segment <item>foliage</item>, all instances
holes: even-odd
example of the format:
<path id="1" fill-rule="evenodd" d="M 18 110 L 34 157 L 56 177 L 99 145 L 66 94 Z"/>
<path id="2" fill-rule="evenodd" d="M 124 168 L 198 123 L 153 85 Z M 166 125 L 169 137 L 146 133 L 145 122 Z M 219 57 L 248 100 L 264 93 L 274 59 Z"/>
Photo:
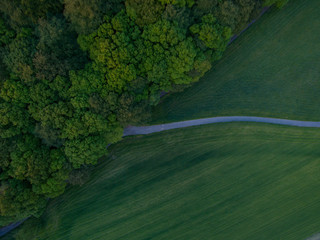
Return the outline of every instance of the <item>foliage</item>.
<path id="1" fill-rule="evenodd" d="M 35 23 L 40 19 L 45 17 L 49 13 L 53 14 L 59 12 L 62 8 L 62 6 L 61 1 L 57 0 L 54 1 L 50 0 L 19 0 L 19 6 L 24 14 L 29 18 L 30 18 L 33 23 Z"/>
<path id="2" fill-rule="evenodd" d="M 23 181 L 12 179 L 7 182 L 1 184 L 2 192 L 0 196 L 0 212 L 2 216 L 10 217 L 15 216 L 21 218 L 25 218 L 31 214 L 35 216 L 39 216 L 43 211 L 46 204 L 45 196 L 41 196 L 33 192 L 31 188 Z"/>
<path id="3" fill-rule="evenodd" d="M 248 23 L 250 23 L 253 19 L 257 17 L 261 10 L 262 6 L 262 0 L 237 0 L 229 1 L 207 0 L 198 0 L 196 6 L 193 10 L 195 16 L 200 20 L 204 15 L 211 14 L 216 18 L 218 23 L 224 26 L 230 27 L 233 33 L 237 33 L 244 29 Z"/>
<path id="4" fill-rule="evenodd" d="M 4 47 L 2 46 L 9 44 L 12 39 L 13 39 L 15 34 L 13 30 L 9 29 L 7 25 L 6 27 L 5 21 L 0 17 L 0 47 Z"/>
<path id="5" fill-rule="evenodd" d="M 269 6 L 274 5 L 274 4 L 279 8 L 283 7 L 285 5 L 290 1 L 288 0 L 264 0 L 264 5 Z"/>
<path id="6" fill-rule="evenodd" d="M 94 0 L 90 1 L 84 0 L 64 0 L 65 7 L 63 12 L 66 18 L 71 22 L 74 29 L 80 34 L 88 34 L 95 30 L 102 22 L 105 14 L 110 14 L 117 13 L 122 8 L 122 4 L 123 0 L 110 0 L 106 1 L 100 0 Z"/>
<path id="7" fill-rule="evenodd" d="M 163 11 L 164 7 L 158 0 L 126 0 L 126 3 L 125 1 L 127 15 L 135 20 L 135 23 L 140 26 L 151 24 L 157 21 L 160 17 Z"/>
<path id="8" fill-rule="evenodd" d="M 70 27 L 63 18 L 54 17 L 49 20 L 40 20 L 36 30 L 36 35 L 39 40 L 36 47 L 37 51 L 34 56 L 33 61 L 36 77 L 39 79 L 51 81 L 57 76 L 67 76 L 68 72 L 83 67 L 86 58 L 79 48 L 75 39 L 76 37 L 75 33 L 70 28 Z"/>
<path id="9" fill-rule="evenodd" d="M 3 62 L 6 66 L 8 70 L 17 76 L 19 76 L 23 82 L 33 82 L 33 77 L 34 71 L 32 67 L 32 59 L 35 53 L 35 49 L 36 41 L 32 36 L 29 29 L 24 28 L 20 32 L 16 37 L 16 38 L 11 41 L 10 44 L 6 45 L 3 56 Z"/>
<path id="10" fill-rule="evenodd" d="M 217 56 L 221 56 L 222 52 L 224 52 L 229 41 L 231 37 L 231 28 L 222 26 L 216 22 L 216 20 L 211 13 L 202 17 L 202 20 L 200 24 L 195 24 L 190 27 L 190 31 L 198 37 L 204 44 L 207 48 L 212 49 L 215 51 L 211 54 Z"/>
<path id="11" fill-rule="evenodd" d="M 0 215 L 12 218 L 22 218 L 30 215 L 39 216 L 46 202 L 47 197 L 53 198 L 64 192 L 68 176 L 73 163 L 77 167 L 85 163 L 89 164 L 94 162 L 105 153 L 105 145 L 116 140 L 120 133 L 119 128 L 112 130 L 113 125 L 108 122 L 98 114 L 94 115 L 89 109 L 78 109 L 77 101 L 78 97 L 74 90 L 69 91 L 71 84 L 68 72 L 72 69 L 77 71 L 84 62 L 84 55 L 77 45 L 76 37 L 65 20 L 58 17 L 53 17 L 48 20 L 42 18 L 35 29 L 22 28 L 13 40 L 4 42 L 3 62 L 11 74 L 4 77 L 1 82 L 0 97 L 1 112 L 0 123 L 0 133 L 3 152 L 0 165 L 1 184 L 3 191 L 0 201 Z M 98 142 L 91 134 L 99 136 Z M 80 151 L 73 154 L 71 149 Z M 75 140 L 75 138 L 83 139 L 85 141 Z M 80 141 L 79 146 L 73 146 Z M 88 141 L 93 142 L 87 146 Z"/>
<path id="12" fill-rule="evenodd" d="M 2 0 L 0 7 L 0 12 L 2 12 L 4 16 L 8 19 L 10 24 L 14 29 L 19 30 L 23 26 L 31 26 L 37 23 L 39 19 L 47 18 L 47 15 L 57 14 L 61 11 L 63 6 L 60 0 L 19 0 Z"/>
<path id="13" fill-rule="evenodd" d="M 157 0 L 162 3 L 161 4 L 165 5 L 163 4 L 168 4 L 168 5 L 170 4 L 177 5 L 181 7 L 182 7 L 186 6 L 190 8 L 194 5 L 195 1 L 193 0 Z"/>
<path id="14" fill-rule="evenodd" d="M 98 159 L 107 153 L 106 147 L 106 143 L 102 137 L 98 136 L 92 136 L 81 139 L 77 138 L 76 140 L 70 140 L 66 142 L 65 147 L 65 152 L 67 157 L 68 157 L 74 168 L 79 168 L 81 165 L 86 164 L 96 164 Z"/>
<path id="15" fill-rule="evenodd" d="M 111 19 L 106 19 L 105 23 L 101 25 L 97 31 L 88 36 L 80 36 L 78 41 L 82 49 L 88 51 L 90 57 L 94 62 L 92 67 L 105 75 L 105 80 L 101 82 L 107 82 L 107 88 L 118 93 L 124 94 L 129 96 L 133 94 L 137 104 L 149 99 L 149 104 L 155 104 L 158 100 L 153 96 L 158 95 L 161 90 L 169 91 L 173 89 L 173 84 L 187 84 L 197 80 L 209 69 L 197 67 L 207 61 L 199 48 L 197 48 L 192 38 L 187 37 L 187 32 L 175 24 L 167 20 L 160 20 L 155 23 L 145 26 L 142 32 L 122 11 Z M 123 121 L 123 116 L 117 120 Z M 197 74 L 191 74 L 191 72 L 197 72 Z M 118 109 L 123 112 L 122 107 Z"/>

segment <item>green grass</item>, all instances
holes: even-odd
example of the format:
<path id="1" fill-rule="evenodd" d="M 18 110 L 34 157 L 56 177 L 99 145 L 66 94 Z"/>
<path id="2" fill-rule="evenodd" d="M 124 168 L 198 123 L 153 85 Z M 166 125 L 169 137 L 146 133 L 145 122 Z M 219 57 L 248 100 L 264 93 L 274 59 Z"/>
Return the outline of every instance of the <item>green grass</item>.
<path id="1" fill-rule="evenodd" d="M 197 83 L 183 92 L 166 96 L 154 110 L 152 123 L 177 121 L 215 116 L 246 115 L 251 115 L 306 120 L 320 121 L 320 42 L 319 38 L 320 30 L 320 7 L 319 0 L 290 0 L 289 4 L 280 10 L 274 9 L 267 13 L 254 24 L 239 38 L 229 46 L 223 58 Z"/>
<path id="2" fill-rule="evenodd" d="M 320 184 L 320 129 L 289 127 L 265 124 L 230 123 L 228 124 L 216 124 L 175 130 L 144 136 L 131 137 L 111 147 L 111 155 L 98 165 L 90 181 L 82 187 L 71 187 L 63 196 L 51 201 L 46 212 L 43 216 L 43 227 L 39 223 L 27 221 L 20 232 L 20 239 L 33 239 L 29 234 L 37 228 L 37 239 L 86 240 L 122 239 L 127 240 L 161 239 L 170 240 L 180 239 L 185 240 L 213 239 L 218 240 L 295 240 L 304 239 L 320 230 L 320 198 L 318 191 Z"/>

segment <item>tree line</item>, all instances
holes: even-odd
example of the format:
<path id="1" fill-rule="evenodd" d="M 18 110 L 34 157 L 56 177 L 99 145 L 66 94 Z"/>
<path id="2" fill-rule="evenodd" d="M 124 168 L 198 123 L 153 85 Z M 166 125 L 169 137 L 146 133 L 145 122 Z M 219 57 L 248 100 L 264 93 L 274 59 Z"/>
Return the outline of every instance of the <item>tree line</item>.
<path id="1" fill-rule="evenodd" d="M 0 7 L 0 203 L 1 225 L 30 216 L 40 216 L 45 208 L 47 199 L 56 197 L 63 193 L 68 182 L 76 182 L 86 165 L 97 164 L 97 160 L 107 153 L 106 145 L 121 140 L 124 125 L 140 123 L 147 120 L 150 114 L 150 109 L 159 102 L 161 91 L 172 92 L 181 91 L 200 79 L 211 67 L 213 62 L 220 59 L 232 35 L 238 33 L 251 21 L 258 16 L 264 6 L 275 5 L 281 8 L 288 0 L 94 0 L 90 1 L 84 0 L 2 0 Z"/>

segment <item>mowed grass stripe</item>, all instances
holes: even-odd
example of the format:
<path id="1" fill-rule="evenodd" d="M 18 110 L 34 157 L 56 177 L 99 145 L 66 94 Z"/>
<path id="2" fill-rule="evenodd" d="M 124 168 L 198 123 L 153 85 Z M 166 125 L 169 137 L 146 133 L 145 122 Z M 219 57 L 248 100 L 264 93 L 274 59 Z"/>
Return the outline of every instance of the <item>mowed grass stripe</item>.
<path id="1" fill-rule="evenodd" d="M 169 122 L 218 116 L 245 115 L 284 118 L 302 120 L 311 120 L 316 121 L 320 119 L 320 97 L 318 93 L 320 89 L 320 43 L 319 38 L 320 30 L 320 5 L 318 0 L 291 0 L 287 6 L 280 10 L 273 9 L 264 15 L 234 42 L 229 46 L 223 58 L 197 83 L 183 92 L 165 96 L 160 104 L 154 110 L 152 123 Z"/>
<path id="2" fill-rule="evenodd" d="M 38 239 L 171 239 L 240 239 L 245 240 L 260 239 L 303 239 L 320 230 L 320 197 L 316 190 L 320 185 L 320 152 L 320 129 L 307 129 L 265 124 L 243 123 L 225 123 L 174 130 L 145 136 L 130 137 L 111 147 L 111 155 L 98 165 L 90 182 L 81 187 L 72 187 L 62 196 L 50 202 L 48 209 L 42 219 L 46 222 L 38 235 Z M 29 231 L 33 228 L 26 223 L 23 228 Z M 26 239 L 32 239 L 26 232 Z"/>

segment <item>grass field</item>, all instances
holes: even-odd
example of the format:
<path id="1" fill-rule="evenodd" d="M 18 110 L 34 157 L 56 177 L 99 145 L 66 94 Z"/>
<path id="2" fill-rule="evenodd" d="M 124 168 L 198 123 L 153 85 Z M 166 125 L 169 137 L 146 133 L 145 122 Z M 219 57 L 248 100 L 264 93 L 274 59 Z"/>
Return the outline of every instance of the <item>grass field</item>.
<path id="1" fill-rule="evenodd" d="M 320 39 L 320 7 L 319 0 L 290 0 L 289 4 L 280 10 L 274 9 L 267 13 L 254 24 L 239 38 L 229 46 L 224 56 L 205 77 L 184 92 L 166 96 L 160 104 L 154 110 L 152 123 L 168 122 L 216 116 L 247 115 L 265 116 L 304 120 L 320 120 Z"/>
<path id="2" fill-rule="evenodd" d="M 265 124 L 231 123 L 227 124 L 216 124 L 176 130 L 145 136 L 130 137 L 111 147 L 111 154 L 104 162 L 97 166 L 91 180 L 83 186 L 70 188 L 63 196 L 51 201 L 43 218 L 43 227 L 37 222 L 27 221 L 20 232 L 20 239 L 103 240 L 122 239 L 126 240 L 161 239 L 172 240 L 176 239 L 255 240 L 280 240 L 302 240 L 320 230 L 320 196 L 317 191 L 320 186 L 320 129 L 289 127 Z M 38 229 L 37 238 L 32 238 L 30 233 Z"/>

